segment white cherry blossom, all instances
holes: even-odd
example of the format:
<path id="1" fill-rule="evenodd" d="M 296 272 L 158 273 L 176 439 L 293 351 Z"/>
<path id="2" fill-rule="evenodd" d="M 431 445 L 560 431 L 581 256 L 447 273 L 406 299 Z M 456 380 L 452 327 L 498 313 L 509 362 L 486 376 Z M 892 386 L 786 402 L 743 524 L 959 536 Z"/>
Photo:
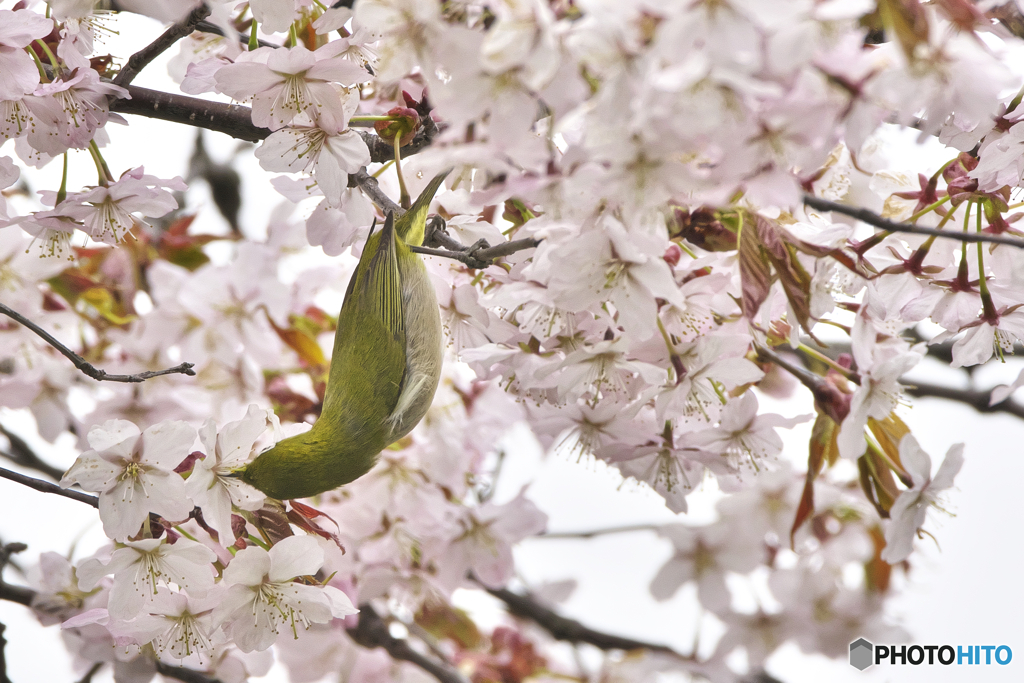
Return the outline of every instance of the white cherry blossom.
<path id="1" fill-rule="evenodd" d="M 306 536 L 292 536 L 277 543 L 268 551 L 253 545 L 239 552 L 224 571 L 223 582 L 228 585 L 227 592 L 215 610 L 214 617 L 243 652 L 267 649 L 276 639 L 283 626 L 297 638 L 299 626 L 306 630 L 311 624 L 328 622 L 333 618 L 340 618 L 357 612 L 347 595 L 332 586 L 315 586 L 293 581 L 297 577 L 314 575 L 324 563 L 324 552 L 313 538 Z"/>
<path id="2" fill-rule="evenodd" d="M 911 434 L 906 434 L 899 444 L 900 461 L 912 478 L 913 487 L 900 493 L 890 511 L 890 519 L 885 532 L 886 545 L 881 554 L 881 559 L 893 565 L 904 560 L 912 553 L 914 540 L 925 521 L 929 506 L 938 506 L 939 496 L 953 486 L 954 479 L 962 467 L 964 446 L 961 442 L 950 447 L 934 478 L 931 473 L 931 459 Z"/>
<path id="3" fill-rule="evenodd" d="M 186 494 L 184 480 L 173 471 L 189 452 L 196 436 L 195 430 L 185 422 L 165 421 L 140 432 L 137 426 L 125 420 L 111 420 L 89 431 L 88 441 L 92 449 L 83 452 L 61 480 L 61 486 L 65 488 L 77 483 L 87 490 L 99 493 L 99 510 L 105 533 L 111 538 L 122 541 L 136 534 L 152 512 L 174 521 L 186 519 L 193 506 Z"/>

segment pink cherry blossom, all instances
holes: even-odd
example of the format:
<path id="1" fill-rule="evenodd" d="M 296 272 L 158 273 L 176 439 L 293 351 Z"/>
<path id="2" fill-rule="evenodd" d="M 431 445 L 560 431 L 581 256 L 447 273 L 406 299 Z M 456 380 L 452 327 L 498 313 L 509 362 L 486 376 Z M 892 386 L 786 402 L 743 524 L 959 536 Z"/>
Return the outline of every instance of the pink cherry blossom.
<path id="1" fill-rule="evenodd" d="M 341 86 L 349 86 L 367 79 L 368 75 L 361 67 L 342 57 L 336 55 L 336 45 L 328 44 L 314 52 L 301 47 L 286 49 L 261 48 L 245 54 L 245 59 L 222 67 L 216 73 L 216 82 L 219 89 L 229 96 L 242 100 L 253 98 L 253 124 L 276 131 L 287 125 L 300 113 L 304 113 L 310 121 L 317 122 L 325 116 L 338 131 L 344 129 L 347 122 L 342 117 Z"/>
<path id="2" fill-rule="evenodd" d="M 196 436 L 195 430 L 184 422 L 166 421 L 140 432 L 134 424 L 124 420 L 111 420 L 89 431 L 88 441 L 92 449 L 83 452 L 61 480 L 61 486 L 65 488 L 77 483 L 85 489 L 99 493 L 99 510 L 105 533 L 115 540 L 123 540 L 136 534 L 151 512 L 161 515 L 170 520 L 184 520 L 193 507 L 186 494 L 184 480 L 173 471 L 189 452 Z"/>

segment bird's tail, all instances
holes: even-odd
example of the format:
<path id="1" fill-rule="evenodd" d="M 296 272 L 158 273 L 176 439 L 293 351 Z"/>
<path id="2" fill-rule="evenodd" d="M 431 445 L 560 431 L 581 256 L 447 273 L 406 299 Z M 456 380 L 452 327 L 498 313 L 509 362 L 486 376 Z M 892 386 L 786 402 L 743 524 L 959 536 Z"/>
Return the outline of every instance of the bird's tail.
<path id="1" fill-rule="evenodd" d="M 441 184 L 453 169 L 449 168 L 433 178 L 423 190 L 407 212 L 395 222 L 396 232 L 405 244 L 412 246 L 422 246 L 425 236 L 426 219 L 431 201 Z"/>

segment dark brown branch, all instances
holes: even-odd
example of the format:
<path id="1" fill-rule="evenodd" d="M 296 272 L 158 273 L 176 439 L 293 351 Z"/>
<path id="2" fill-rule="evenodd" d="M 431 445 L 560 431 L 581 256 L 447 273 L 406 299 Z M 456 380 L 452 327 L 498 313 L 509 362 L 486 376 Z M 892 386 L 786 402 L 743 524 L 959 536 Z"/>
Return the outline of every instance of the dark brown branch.
<path id="1" fill-rule="evenodd" d="M 349 636 L 358 644 L 367 648 L 383 647 L 393 659 L 409 662 L 419 667 L 442 683 L 469 683 L 449 662 L 438 662 L 417 651 L 405 640 L 396 638 L 391 635 L 386 622 L 369 604 L 360 605 L 359 620 L 357 626 L 348 630 Z"/>
<path id="2" fill-rule="evenodd" d="M 88 504 L 95 508 L 98 508 L 98 498 L 94 496 L 74 490 L 64 489 L 56 484 L 31 477 L 2 468 L 0 468 L 0 478 L 6 479 L 26 486 L 40 492 L 58 495 L 80 502 Z"/>
<path id="3" fill-rule="evenodd" d="M 176 42 L 195 31 L 197 23 L 209 16 L 212 10 L 203 2 L 181 20 L 170 27 L 154 41 L 141 50 L 131 55 L 128 61 L 113 80 L 114 84 L 123 87 L 129 85 L 140 72 L 152 61 Z"/>
<path id="4" fill-rule="evenodd" d="M 105 664 L 105 662 L 96 662 L 77 683 L 91 683 L 93 678 Z"/>
<path id="5" fill-rule="evenodd" d="M 1008 413 L 1024 420 L 1024 405 L 1009 399 L 990 406 L 989 402 L 991 398 L 992 389 L 986 390 L 958 389 L 919 381 L 901 380 L 907 394 L 917 397 L 934 397 L 954 401 L 968 405 L 981 413 Z"/>
<path id="6" fill-rule="evenodd" d="M 377 179 L 368 173 L 365 167 L 349 176 L 349 187 L 359 187 L 362 191 L 385 215 L 390 212 L 397 218 L 404 214 L 405 210 L 389 198 L 380 188 Z"/>
<path id="7" fill-rule="evenodd" d="M 226 134 L 237 139 L 258 142 L 269 136 L 270 130 L 253 126 L 251 119 L 251 109 L 245 106 L 208 101 L 203 99 L 153 90 L 132 85 L 127 88 L 132 99 L 111 100 L 110 111 L 142 116 L 192 126 Z"/>
<path id="8" fill-rule="evenodd" d="M 237 139 L 258 142 L 269 136 L 271 131 L 254 125 L 251 120 L 251 108 L 243 106 L 210 101 L 184 95 L 168 93 L 129 85 L 128 89 L 131 99 L 110 100 L 110 110 L 114 112 L 137 115 L 205 129 L 226 134 Z M 423 150 L 431 144 L 439 129 L 430 117 L 421 118 L 423 125 L 411 142 L 402 148 L 403 156 L 410 156 Z M 373 133 L 366 131 L 359 131 L 370 151 L 371 162 L 382 163 L 394 159 L 393 146 Z"/>
<path id="9" fill-rule="evenodd" d="M 222 29 L 214 23 L 207 21 L 198 21 L 195 27 L 195 31 L 227 37 Z M 236 32 L 235 35 L 238 41 L 244 45 L 249 44 L 249 36 L 245 34 Z M 281 46 L 262 39 L 258 39 L 258 43 L 259 47 L 272 47 L 276 48 Z"/>
<path id="10" fill-rule="evenodd" d="M 504 243 L 491 248 L 485 240 L 470 246 L 460 245 L 462 249 L 453 251 L 436 249 L 425 247 L 409 247 L 413 252 L 423 254 L 458 260 L 470 268 L 477 269 L 482 269 L 492 265 L 493 259 L 523 250 L 536 248 L 540 241 L 535 239 L 526 238 Z"/>
<path id="11" fill-rule="evenodd" d="M 0 455 L 20 466 L 41 472 L 56 480 L 60 479 L 63 474 L 63 470 L 53 466 L 41 459 L 28 444 L 24 439 L 8 430 L 0 423 L 0 433 L 8 439 L 10 446 L 9 451 L 0 451 Z"/>
<path id="12" fill-rule="evenodd" d="M 436 244 L 446 248 L 438 249 L 427 246 L 410 246 L 412 252 L 457 260 L 471 268 L 478 269 L 485 268 L 492 264 L 493 260 L 522 250 L 534 248 L 540 244 L 540 240 L 528 238 L 507 242 L 491 247 L 483 240 L 473 245 L 467 246 L 450 237 L 444 230 L 443 220 L 436 216 L 428 227 L 425 244 Z M 359 187 L 386 215 L 389 211 L 397 217 L 404 214 L 405 210 L 393 201 L 380 189 L 377 179 L 363 168 L 350 176 L 350 186 Z"/>
<path id="13" fill-rule="evenodd" d="M 191 363 L 184 362 L 175 367 L 157 371 L 149 371 L 128 375 L 121 375 L 109 374 L 104 370 L 96 368 L 60 342 L 54 337 L 30 320 L 3 304 L 0 304 L 0 312 L 28 328 L 56 349 L 73 363 L 75 367 L 88 376 L 99 381 L 110 381 L 128 383 L 139 383 L 154 377 L 171 374 L 183 374 L 192 376 L 196 374 Z"/>
<path id="14" fill-rule="evenodd" d="M 28 548 L 24 543 L 9 543 L 0 546 L 0 599 L 18 603 L 26 606 L 30 606 L 35 592 L 31 589 L 24 587 L 7 585 L 3 578 L 3 570 L 10 561 L 10 555 L 22 552 Z"/>
<path id="15" fill-rule="evenodd" d="M 201 672 L 186 668 L 167 664 L 157 660 L 156 665 L 157 672 L 166 677 L 174 678 L 185 683 L 220 683 L 218 679 L 207 675 Z"/>
<path id="16" fill-rule="evenodd" d="M 904 387 L 904 391 L 910 396 L 939 398 L 966 404 L 981 413 L 1005 413 L 1024 419 L 1024 405 L 1009 398 L 990 406 L 991 395 L 995 387 L 987 389 L 961 389 L 901 378 L 900 382 Z M 928 353 L 948 363 L 952 361 L 951 346 L 949 342 L 928 347 Z M 818 351 L 834 359 L 840 352 L 849 352 L 849 343 L 831 344 L 827 349 L 818 347 Z M 817 361 L 811 357 L 801 353 L 801 359 L 813 367 Z M 960 368 L 969 372 L 972 368 Z M 915 332 L 915 338 L 921 339 Z"/>
<path id="17" fill-rule="evenodd" d="M 7 642 L 3 635 L 6 628 L 5 624 L 0 623 L 0 683 L 12 683 L 7 674 L 6 667 L 5 649 Z"/>
<path id="18" fill-rule="evenodd" d="M 32 589 L 20 586 L 13 586 L 0 581 L 0 600 L 18 603 L 29 608 L 36 593 Z"/>
<path id="19" fill-rule="evenodd" d="M 684 655 L 667 646 L 605 633 L 586 627 L 578 621 L 563 616 L 538 602 L 528 595 L 522 595 L 506 589 L 496 589 L 486 588 L 487 592 L 504 603 L 511 614 L 531 621 L 542 627 L 555 639 L 572 643 L 587 643 L 603 650 L 647 650 L 671 655 L 692 662 L 692 657 Z"/>
<path id="20" fill-rule="evenodd" d="M 974 243 L 982 242 L 1008 245 L 1024 249 L 1024 240 L 1005 236 L 986 233 L 966 232 L 951 230 L 943 230 L 888 220 L 864 208 L 852 207 L 806 194 L 803 197 L 803 203 L 813 208 L 824 211 L 834 211 L 851 217 L 887 231 L 928 236 L 934 236 L 956 240 L 961 242 Z"/>

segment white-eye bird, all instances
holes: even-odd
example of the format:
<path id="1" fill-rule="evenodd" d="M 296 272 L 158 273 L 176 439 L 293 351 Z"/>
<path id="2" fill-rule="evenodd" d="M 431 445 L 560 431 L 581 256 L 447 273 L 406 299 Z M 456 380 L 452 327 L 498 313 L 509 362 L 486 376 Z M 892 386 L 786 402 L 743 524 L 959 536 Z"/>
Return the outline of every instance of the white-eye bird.
<path id="1" fill-rule="evenodd" d="M 268 495 L 282 500 L 312 496 L 345 485 L 366 473 L 375 465 L 382 450 L 410 432 L 427 412 L 437 387 L 442 367 L 442 334 L 439 310 L 432 282 L 420 257 L 408 247 L 423 244 L 428 209 L 432 198 L 450 170 L 433 178 L 406 213 L 396 220 L 389 212 L 382 230 L 370 233 L 340 311 L 322 412 L 310 431 L 283 440 L 254 459 L 240 474 L 242 479 Z"/>

